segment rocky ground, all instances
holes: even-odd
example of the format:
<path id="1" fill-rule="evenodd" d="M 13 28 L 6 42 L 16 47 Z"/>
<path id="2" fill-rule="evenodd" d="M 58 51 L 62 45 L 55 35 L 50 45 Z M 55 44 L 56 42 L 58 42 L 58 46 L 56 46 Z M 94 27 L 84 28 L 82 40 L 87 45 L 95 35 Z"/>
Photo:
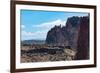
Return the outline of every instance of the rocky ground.
<path id="1" fill-rule="evenodd" d="M 39 49 L 32 48 L 31 51 L 27 46 L 23 46 L 21 52 L 21 61 L 22 63 L 29 62 L 40 62 L 53 61 L 59 61 L 72 60 L 74 59 L 76 52 L 70 49 L 63 49 L 57 50 L 59 49 L 55 50 L 53 49 L 51 50 L 52 49 L 48 49 L 46 50 L 45 48 L 45 52 L 43 48 L 43 50 Z M 37 52 L 38 51 L 40 52 Z M 49 51 L 49 52 L 48 53 L 48 51 Z M 52 51 L 53 51 L 53 52 L 52 53 Z"/>

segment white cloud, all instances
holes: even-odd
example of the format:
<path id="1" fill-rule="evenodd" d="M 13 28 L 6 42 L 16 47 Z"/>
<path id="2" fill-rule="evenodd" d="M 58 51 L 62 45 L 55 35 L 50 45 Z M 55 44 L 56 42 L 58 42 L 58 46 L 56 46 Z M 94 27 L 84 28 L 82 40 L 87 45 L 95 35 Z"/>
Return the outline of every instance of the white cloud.
<path id="1" fill-rule="evenodd" d="M 24 36 L 25 37 L 29 39 L 45 39 L 46 37 L 47 32 L 45 31 L 43 31 L 31 32 L 22 31 L 22 41 Z"/>
<path id="2" fill-rule="evenodd" d="M 21 25 L 21 28 L 24 29 L 25 27 L 25 25 Z"/>
<path id="3" fill-rule="evenodd" d="M 31 32 L 22 31 L 22 35 L 25 36 L 32 36 L 35 35 Z"/>
<path id="4" fill-rule="evenodd" d="M 64 26 L 66 22 L 67 21 L 63 21 L 59 19 L 54 21 L 48 22 L 47 22 L 37 25 L 33 25 L 33 28 L 42 29 L 48 30 L 52 28 L 56 25 L 60 25 L 61 23 L 61 26 Z"/>

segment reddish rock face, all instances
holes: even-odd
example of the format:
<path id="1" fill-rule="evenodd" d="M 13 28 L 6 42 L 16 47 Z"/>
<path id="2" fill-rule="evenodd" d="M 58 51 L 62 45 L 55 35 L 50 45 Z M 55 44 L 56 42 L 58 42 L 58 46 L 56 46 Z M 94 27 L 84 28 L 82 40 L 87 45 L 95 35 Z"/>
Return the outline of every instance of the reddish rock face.
<path id="1" fill-rule="evenodd" d="M 82 18 L 81 18 L 80 22 L 81 26 L 80 24 L 80 29 L 77 43 L 78 43 L 77 49 L 78 48 L 77 58 L 75 59 L 81 59 L 79 60 L 85 59 L 89 59 L 89 18 L 88 17 L 84 17 Z"/>

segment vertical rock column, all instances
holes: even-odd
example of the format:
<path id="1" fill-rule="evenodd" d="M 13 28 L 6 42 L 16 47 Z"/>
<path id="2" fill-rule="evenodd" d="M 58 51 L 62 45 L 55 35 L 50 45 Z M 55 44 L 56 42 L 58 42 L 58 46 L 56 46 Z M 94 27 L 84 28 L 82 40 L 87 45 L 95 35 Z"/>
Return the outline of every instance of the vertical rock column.
<path id="1" fill-rule="evenodd" d="M 78 44 L 77 49 L 78 47 L 77 52 L 78 50 L 76 57 L 77 60 L 82 60 L 89 59 L 89 17 L 81 17 L 80 24 L 80 29 L 77 43 Z"/>

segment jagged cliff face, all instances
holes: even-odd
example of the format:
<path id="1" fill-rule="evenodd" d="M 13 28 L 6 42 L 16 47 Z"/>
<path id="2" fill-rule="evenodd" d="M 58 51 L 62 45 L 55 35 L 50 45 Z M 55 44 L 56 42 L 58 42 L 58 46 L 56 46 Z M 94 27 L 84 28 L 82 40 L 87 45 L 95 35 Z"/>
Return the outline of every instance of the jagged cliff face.
<path id="1" fill-rule="evenodd" d="M 79 29 L 80 23 L 80 17 L 70 17 L 72 18 L 68 18 L 66 25 L 67 33 L 69 34 L 65 34 L 68 36 L 68 40 L 67 40 L 69 44 L 68 45 L 72 47 L 70 48 L 77 49 L 77 42 Z"/>
<path id="2" fill-rule="evenodd" d="M 63 45 L 68 46 L 69 46 L 73 49 L 76 49 L 78 53 L 77 54 L 76 60 L 77 59 L 79 60 L 84 59 L 88 59 L 89 57 L 89 17 L 87 16 L 85 17 L 72 17 L 68 18 L 67 23 L 66 21 L 66 26 L 60 27 L 62 26 L 56 26 L 49 31 L 48 32 L 47 36 L 46 41 L 47 44 L 60 45 L 65 46 Z"/>
<path id="3" fill-rule="evenodd" d="M 64 44 L 68 45 L 68 41 L 65 40 L 68 40 L 66 36 L 66 39 L 64 35 L 64 30 L 63 32 L 61 26 L 56 26 L 50 30 L 47 35 L 46 42 L 47 44 L 60 45 L 66 45 Z"/>
<path id="4" fill-rule="evenodd" d="M 77 48 L 77 44 L 78 32 L 80 24 L 80 18 L 78 17 L 71 17 L 70 19 L 69 17 L 66 23 L 66 26 L 62 27 L 60 26 L 56 26 L 49 31 L 47 35 L 46 42 L 47 44 L 51 44 L 62 45 L 71 46 L 71 48 Z"/>

